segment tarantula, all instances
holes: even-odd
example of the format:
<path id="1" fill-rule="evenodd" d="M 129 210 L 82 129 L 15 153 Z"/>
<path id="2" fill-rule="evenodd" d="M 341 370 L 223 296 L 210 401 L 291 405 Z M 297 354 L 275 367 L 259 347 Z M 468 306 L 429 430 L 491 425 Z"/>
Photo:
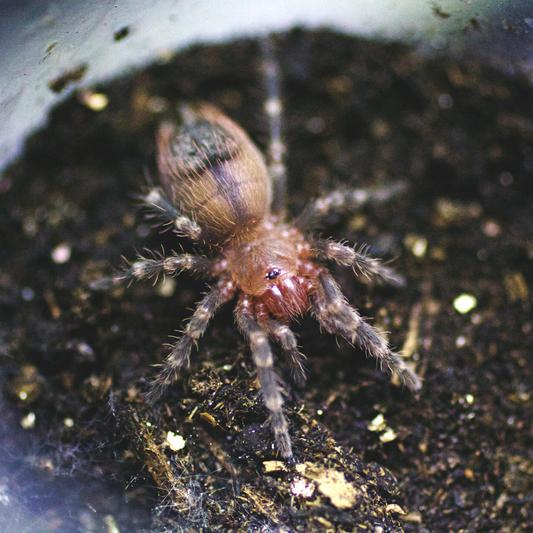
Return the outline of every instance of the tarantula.
<path id="1" fill-rule="evenodd" d="M 236 324 L 249 342 L 277 448 L 284 458 L 292 460 L 291 444 L 269 338 L 277 342 L 288 357 L 294 378 L 304 380 L 305 376 L 296 338 L 287 325 L 293 319 L 309 311 L 325 331 L 344 337 L 350 343 L 355 343 L 390 369 L 412 390 L 421 388 L 420 380 L 390 348 L 382 335 L 363 320 L 357 311 L 349 305 L 324 263 L 329 260 L 344 266 L 350 266 L 367 276 L 375 275 L 394 285 L 403 285 L 403 278 L 371 256 L 339 242 L 312 237 L 310 233 L 332 210 L 345 211 L 369 202 L 383 202 L 403 189 L 403 183 L 395 183 L 385 189 L 337 191 L 312 203 L 291 223 L 285 222 L 285 171 L 282 161 L 283 147 L 280 136 L 281 104 L 278 94 L 279 79 L 277 64 L 268 53 L 263 66 L 269 97 L 264 108 L 270 120 L 271 138 L 268 167 L 262 154 L 239 126 L 208 103 L 182 108 L 183 124 L 179 126 L 167 121 L 161 124 L 157 133 L 158 163 L 162 186 L 151 188 L 144 201 L 172 226 L 175 232 L 206 248 L 208 256 L 179 253 L 157 259 L 141 257 L 117 276 L 98 280 L 92 284 L 92 289 L 106 289 L 123 282 L 148 279 L 163 274 L 177 275 L 183 271 L 217 281 L 196 308 L 182 335 L 174 344 L 147 396 L 151 403 L 158 398 L 163 388 L 174 381 L 180 368 L 188 361 L 192 348 L 204 333 L 209 321 L 222 305 L 237 296 L 235 312 Z"/>

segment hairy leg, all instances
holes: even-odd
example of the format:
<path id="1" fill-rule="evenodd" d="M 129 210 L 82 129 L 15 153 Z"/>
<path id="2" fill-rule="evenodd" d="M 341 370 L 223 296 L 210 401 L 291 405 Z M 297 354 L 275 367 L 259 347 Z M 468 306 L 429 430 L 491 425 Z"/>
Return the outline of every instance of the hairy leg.
<path id="1" fill-rule="evenodd" d="M 335 191 L 324 197 L 317 199 L 313 202 L 296 218 L 295 223 L 296 227 L 301 231 L 305 233 L 317 228 L 323 225 L 327 216 L 333 213 L 343 213 L 355 211 L 363 206 L 367 204 L 378 204 L 387 202 L 407 189 L 407 184 L 403 181 L 396 181 L 386 187 L 378 189 L 351 189 L 339 191 Z"/>
<path id="2" fill-rule="evenodd" d="M 262 63 L 262 68 L 265 90 L 267 97 L 264 107 L 265 112 L 269 119 L 270 133 L 270 139 L 268 153 L 268 169 L 273 188 L 272 213 L 284 218 L 286 206 L 286 170 L 283 160 L 285 149 L 282 139 L 282 117 L 283 107 L 281 97 L 279 64 L 275 55 L 274 44 L 271 36 L 267 36 L 261 39 Z"/>
<path id="3" fill-rule="evenodd" d="M 318 239 L 310 241 L 310 252 L 313 257 L 322 260 L 331 260 L 342 266 L 350 266 L 358 269 L 364 276 L 377 275 L 388 283 L 397 286 L 405 286 L 405 279 L 392 269 L 382 265 L 380 259 L 371 256 L 364 252 L 364 247 L 357 251 L 353 248 L 331 240 L 325 240 Z"/>
<path id="4" fill-rule="evenodd" d="M 305 370 L 303 364 L 305 357 L 298 349 L 295 335 L 288 326 L 270 318 L 263 316 L 258 318 L 258 322 L 260 326 L 266 333 L 277 341 L 287 355 L 290 366 L 292 379 L 299 385 L 303 385 L 306 379 Z"/>
<path id="5" fill-rule="evenodd" d="M 290 460 L 292 456 L 292 449 L 288 429 L 288 424 L 283 412 L 283 400 L 279 389 L 277 376 L 273 368 L 274 360 L 267 333 L 260 326 L 253 316 L 250 301 L 244 294 L 238 302 L 236 309 L 236 320 L 239 328 L 250 344 L 252 356 L 257 369 L 264 402 L 271 415 L 271 425 L 276 446 L 283 457 Z"/>
<path id="6" fill-rule="evenodd" d="M 151 385 L 151 389 L 146 395 L 148 402 L 153 403 L 158 399 L 164 388 L 175 380 L 180 369 L 186 363 L 188 363 L 192 347 L 200 338 L 205 333 L 208 323 L 217 311 L 221 305 L 228 301 L 234 296 L 235 290 L 233 283 L 229 281 L 221 281 L 218 285 L 209 292 L 197 306 L 181 337 L 172 346 L 171 352 L 162 365 L 162 369 Z"/>
<path id="7" fill-rule="evenodd" d="M 124 268 L 123 272 L 114 276 L 101 278 L 92 282 L 89 287 L 93 290 L 108 290 L 115 286 L 130 282 L 133 280 L 146 280 L 153 277 L 157 278 L 160 274 L 176 275 L 183 271 L 187 271 L 193 274 L 200 275 L 209 275 L 212 271 L 216 264 L 216 260 L 212 260 L 204 257 L 187 254 L 175 254 L 168 257 L 163 257 L 159 259 L 152 259 L 141 257 L 128 268 Z"/>
<path id="8" fill-rule="evenodd" d="M 418 376 L 410 370 L 400 356 L 392 352 L 387 342 L 377 330 L 365 322 L 355 309 L 348 304 L 338 285 L 328 272 L 323 271 L 319 276 L 317 289 L 313 297 L 312 312 L 320 324 L 327 332 L 342 336 L 352 344 L 356 343 L 368 354 L 378 360 L 399 377 L 403 384 L 413 390 L 421 389 L 421 382 Z"/>
<path id="9" fill-rule="evenodd" d="M 158 217 L 164 221 L 173 223 L 174 229 L 178 235 L 186 237 L 197 242 L 201 234 L 201 228 L 196 222 L 185 216 L 180 213 L 177 208 L 168 201 L 160 188 L 152 188 L 142 199 L 147 206 L 152 209 L 152 215 Z"/>

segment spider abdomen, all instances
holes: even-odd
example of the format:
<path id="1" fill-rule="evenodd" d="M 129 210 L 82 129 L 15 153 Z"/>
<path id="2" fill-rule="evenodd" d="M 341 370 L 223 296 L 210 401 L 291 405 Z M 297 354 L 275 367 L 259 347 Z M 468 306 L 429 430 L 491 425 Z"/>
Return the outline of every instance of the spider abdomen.
<path id="1" fill-rule="evenodd" d="M 184 125 L 178 126 L 171 122 L 165 122 L 160 126 L 157 137 L 158 151 L 158 164 L 165 194 L 169 202 L 175 206 L 181 214 L 194 220 L 202 230 L 200 241 L 213 246 L 233 244 L 249 238 L 269 213 L 271 197 L 271 186 L 264 158 L 242 129 L 212 106 L 205 104 L 195 108 L 187 108 Z"/>

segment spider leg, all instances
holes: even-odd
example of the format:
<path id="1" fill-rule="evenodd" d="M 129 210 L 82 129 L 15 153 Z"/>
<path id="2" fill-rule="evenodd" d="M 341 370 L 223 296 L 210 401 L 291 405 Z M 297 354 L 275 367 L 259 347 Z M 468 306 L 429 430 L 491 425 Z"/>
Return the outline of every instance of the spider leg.
<path id="1" fill-rule="evenodd" d="M 175 254 L 171 256 L 158 259 L 152 259 L 141 257 L 130 266 L 130 268 L 125 268 L 122 273 L 115 276 L 101 278 L 90 283 L 91 290 L 108 290 L 115 286 L 130 282 L 133 280 L 145 280 L 153 277 L 157 278 L 160 274 L 176 275 L 185 270 L 197 275 L 209 275 L 217 261 L 203 257 L 189 254 Z"/>
<path id="2" fill-rule="evenodd" d="M 364 275 L 368 277 L 373 274 L 378 276 L 390 284 L 397 286 L 404 286 L 405 282 L 404 278 L 395 272 L 393 269 L 383 266 L 379 258 L 374 258 L 366 253 L 362 247 L 359 252 L 351 247 L 345 245 L 331 240 L 316 239 L 310 241 L 310 252 L 313 257 L 322 260 L 332 260 L 342 266 L 350 266 L 357 269 Z"/>
<path id="3" fill-rule="evenodd" d="M 196 222 L 180 213 L 177 208 L 168 201 L 160 188 L 152 188 L 142 199 L 145 204 L 152 209 L 153 213 L 164 221 L 172 222 L 174 226 L 174 230 L 181 236 L 187 237 L 193 241 L 198 241 L 202 232 L 200 227 Z"/>
<path id="4" fill-rule="evenodd" d="M 232 282 L 226 280 L 220 282 L 217 287 L 212 289 L 197 306 L 181 337 L 172 346 L 171 352 L 163 364 L 162 369 L 151 385 L 150 391 L 146 395 L 147 400 L 151 405 L 158 399 L 162 392 L 163 388 L 175 381 L 178 373 L 182 366 L 188 361 L 192 348 L 204 333 L 210 320 L 221 306 L 232 298 L 235 292 L 235 288 Z"/>
<path id="5" fill-rule="evenodd" d="M 274 360 L 267 333 L 261 327 L 253 316 L 249 299 L 243 294 L 238 303 L 236 309 L 236 320 L 239 328 L 250 344 L 252 356 L 257 369 L 264 402 L 271 415 L 271 426 L 274 436 L 276 447 L 284 458 L 292 459 L 292 449 L 288 429 L 288 424 L 283 412 L 283 401 L 278 384 L 277 376 L 273 368 Z"/>
<path id="6" fill-rule="evenodd" d="M 356 343 L 368 354 L 386 365 L 388 369 L 399 377 L 403 384 L 414 390 L 421 389 L 421 382 L 418 376 L 410 370 L 400 356 L 392 352 L 387 342 L 377 330 L 365 322 L 355 309 L 348 304 L 338 285 L 329 272 L 323 271 L 318 278 L 318 285 L 314 295 L 311 309 L 313 314 L 320 324 L 327 332 L 342 336 L 352 344 Z"/>
<path id="7" fill-rule="evenodd" d="M 283 160 L 285 146 L 282 140 L 282 117 L 283 107 L 281 98 L 280 79 L 280 71 L 274 48 L 274 44 L 271 36 L 265 36 L 261 41 L 263 82 L 267 96 L 264 107 L 265 112 L 269 120 L 270 134 L 270 139 L 268 151 L 268 171 L 273 186 L 272 213 L 284 218 L 286 203 L 287 187 L 286 169 Z"/>
<path id="8" fill-rule="evenodd" d="M 295 220 L 295 226 L 301 231 L 306 233 L 323 225 L 327 216 L 333 213 L 344 213 L 354 211 L 367 204 L 379 204 L 387 202 L 407 189 L 407 183 L 403 181 L 396 181 L 386 187 L 374 190 L 370 189 L 359 189 L 337 190 L 324 197 L 317 199 L 306 208 Z"/>
<path id="9" fill-rule="evenodd" d="M 258 323 L 263 330 L 277 341 L 287 355 L 290 366 L 292 379 L 300 386 L 304 384 L 306 379 L 305 370 L 303 365 L 304 355 L 298 350 L 296 336 L 288 326 L 265 316 L 258 317 Z"/>

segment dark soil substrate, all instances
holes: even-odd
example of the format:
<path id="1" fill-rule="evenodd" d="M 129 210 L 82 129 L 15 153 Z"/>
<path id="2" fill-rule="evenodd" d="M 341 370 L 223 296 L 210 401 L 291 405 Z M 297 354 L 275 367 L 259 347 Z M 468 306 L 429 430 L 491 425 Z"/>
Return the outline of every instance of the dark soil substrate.
<path id="1" fill-rule="evenodd" d="M 361 283 L 349 269 L 333 269 L 349 300 L 376 325 L 388 331 L 392 345 L 404 349 L 425 383 L 419 395 L 400 388 L 360 351 L 321 332 L 310 317 L 293 325 L 306 358 L 308 382 L 299 388 L 287 377 L 286 409 L 298 465 L 286 466 L 276 457 L 247 347 L 233 323 L 232 305 L 227 305 L 212 322 L 188 368 L 156 407 L 148 409 L 141 394 L 167 352 L 168 337 L 181 327 L 207 285 L 180 275 L 171 297 L 162 296 L 169 286 L 139 284 L 106 293 L 91 293 L 87 284 L 135 258 L 135 250 L 191 249 L 171 232 L 160 234 L 135 204 L 148 175 L 156 177 L 154 131 L 165 111 L 182 101 L 203 100 L 216 104 L 243 127 L 263 150 L 268 130 L 262 107 L 259 45 L 252 41 L 186 51 L 167 62 L 95 89 L 110 101 L 101 112 L 89 108 L 89 93 L 79 93 L 52 111 L 48 127 L 29 138 L 23 158 L 8 168 L 1 182 L 0 309 L 2 404 L 0 427 L 0 521 L 2 531 L 111 531 L 114 522 L 120 531 L 470 531 L 524 531 L 533 526 L 532 345 L 533 237 L 533 91 L 527 79 L 466 60 L 420 58 L 405 46 L 379 44 L 333 34 L 294 31 L 277 39 L 283 82 L 291 212 L 298 213 L 312 197 L 342 187 L 381 187 L 395 180 L 408 180 L 409 190 L 387 205 L 368 206 L 354 215 L 333 220 L 328 236 L 370 246 L 372 253 L 395 259 L 394 268 L 409 280 L 405 290 Z M 453 305 L 461 293 L 476 297 L 477 307 L 462 315 Z M 174 452 L 165 440 L 169 431 L 186 439 L 184 448 Z"/>

